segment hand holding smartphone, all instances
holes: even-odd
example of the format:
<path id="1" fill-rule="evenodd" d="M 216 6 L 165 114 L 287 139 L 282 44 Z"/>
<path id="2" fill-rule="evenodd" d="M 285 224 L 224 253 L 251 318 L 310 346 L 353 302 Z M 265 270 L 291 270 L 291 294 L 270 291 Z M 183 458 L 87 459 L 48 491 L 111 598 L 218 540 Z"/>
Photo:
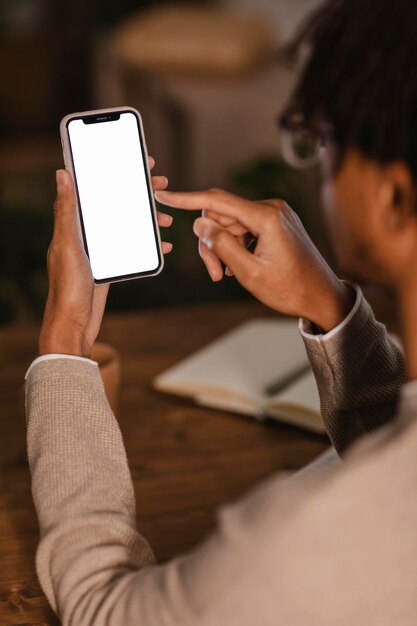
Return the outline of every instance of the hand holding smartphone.
<path id="1" fill-rule="evenodd" d="M 65 165 L 72 175 L 76 186 L 80 224 L 85 248 L 91 264 L 94 281 L 98 284 L 156 275 L 161 272 L 163 265 L 163 255 L 148 163 L 148 158 L 140 114 L 132 107 L 111 109 L 72 114 L 65 117 L 60 126 Z"/>

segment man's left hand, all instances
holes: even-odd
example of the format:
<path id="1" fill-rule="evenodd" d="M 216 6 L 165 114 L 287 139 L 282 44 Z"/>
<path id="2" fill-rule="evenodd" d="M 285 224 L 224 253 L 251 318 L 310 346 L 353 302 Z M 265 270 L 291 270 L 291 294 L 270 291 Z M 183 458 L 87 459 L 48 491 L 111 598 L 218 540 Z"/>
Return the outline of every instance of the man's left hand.
<path id="1" fill-rule="evenodd" d="M 90 357 L 92 348 L 100 329 L 109 288 L 109 284 L 95 285 L 92 274 L 90 264 L 78 232 L 75 187 L 70 173 L 61 169 L 57 173 L 57 197 L 54 207 L 54 229 L 52 241 L 48 253 L 48 267 L 49 289 L 39 341 L 39 355 L 55 353 Z M 165 189 L 168 183 L 167 178 L 155 175 L 152 179 L 154 191 Z M 158 213 L 158 222 L 160 226 L 171 226 L 173 217 L 163 213 Z M 172 248 L 171 243 L 163 242 L 163 251 L 166 255 Z M 149 158 L 150 168 L 154 166 L 154 160 Z"/>

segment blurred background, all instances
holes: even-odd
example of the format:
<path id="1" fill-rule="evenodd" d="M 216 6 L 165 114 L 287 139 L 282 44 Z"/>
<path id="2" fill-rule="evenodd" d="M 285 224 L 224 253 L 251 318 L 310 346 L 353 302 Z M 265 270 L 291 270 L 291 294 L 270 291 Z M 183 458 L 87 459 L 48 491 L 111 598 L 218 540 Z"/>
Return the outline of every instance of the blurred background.
<path id="1" fill-rule="evenodd" d="M 148 148 L 157 161 L 156 172 L 170 177 L 170 188 L 188 190 L 218 185 L 253 199 L 282 197 L 296 209 L 310 234 L 327 257 L 328 249 L 318 208 L 317 172 L 294 172 L 281 161 L 275 120 L 288 98 L 297 73 L 278 64 L 276 52 L 320 0 L 196 0 L 185 3 L 134 0 L 0 0 L 0 314 L 0 323 L 39 320 L 47 292 L 45 256 L 51 235 L 55 169 L 62 166 L 59 121 L 66 113 L 128 104 L 137 108 L 143 115 Z M 109 303 L 110 310 L 122 310 L 248 297 L 231 278 L 213 285 L 202 266 L 191 226 L 194 216 L 178 214 L 168 238 L 175 244 L 162 275 L 156 278 L 112 285 Z"/>

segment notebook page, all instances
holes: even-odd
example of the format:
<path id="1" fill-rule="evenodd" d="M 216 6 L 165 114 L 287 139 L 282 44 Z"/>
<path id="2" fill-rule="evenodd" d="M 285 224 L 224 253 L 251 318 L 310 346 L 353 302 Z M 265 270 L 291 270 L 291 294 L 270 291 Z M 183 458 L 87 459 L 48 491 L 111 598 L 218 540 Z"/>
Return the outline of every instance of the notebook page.
<path id="1" fill-rule="evenodd" d="M 275 417 L 296 425 L 300 426 L 319 433 L 325 432 L 324 424 L 320 412 L 320 399 L 314 375 L 311 370 L 296 381 L 284 391 L 270 399 L 264 404 L 263 411 L 266 416 Z"/>
<path id="2" fill-rule="evenodd" d="M 298 329 L 297 320 L 257 318 L 243 324 L 204 347 L 157 377 L 154 382 L 157 388 L 167 391 L 192 395 L 212 395 L 241 398 L 248 398 L 255 404 L 263 404 L 265 399 L 264 390 L 266 386 L 277 381 L 288 373 L 308 362 L 304 345 Z"/>
<path id="3" fill-rule="evenodd" d="M 305 374 L 285 390 L 284 391 L 269 399 L 266 403 L 267 406 L 292 405 L 310 410 L 320 414 L 320 400 L 316 380 L 311 369 L 307 374 Z"/>

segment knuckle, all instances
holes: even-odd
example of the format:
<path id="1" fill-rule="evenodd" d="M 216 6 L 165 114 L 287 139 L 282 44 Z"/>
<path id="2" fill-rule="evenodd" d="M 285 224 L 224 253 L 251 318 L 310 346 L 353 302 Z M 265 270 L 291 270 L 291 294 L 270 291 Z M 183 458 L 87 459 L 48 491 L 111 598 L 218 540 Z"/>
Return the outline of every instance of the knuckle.
<path id="1" fill-rule="evenodd" d="M 246 282 L 247 286 L 252 290 L 259 285 L 259 281 L 261 280 L 261 271 L 259 267 L 255 264 L 247 271 Z"/>
<path id="2" fill-rule="evenodd" d="M 279 217 L 279 209 L 277 209 L 277 207 L 272 206 L 268 206 L 265 211 L 265 221 L 266 221 L 268 225 L 272 226 L 278 221 Z"/>
<path id="3" fill-rule="evenodd" d="M 270 204 L 274 206 L 276 209 L 281 210 L 285 210 L 286 206 L 288 206 L 285 201 L 284 201 L 280 199 L 272 199 L 270 202 Z"/>
<path id="4" fill-rule="evenodd" d="M 214 198 L 219 201 L 226 200 L 229 196 L 230 194 L 226 191 L 224 189 L 215 187 L 212 187 L 208 189 L 208 193 L 214 200 Z"/>
<path id="5" fill-rule="evenodd" d="M 249 273 L 249 277 L 251 281 L 256 282 L 260 279 L 261 275 L 261 272 L 259 267 L 255 264 L 250 270 Z"/>
<path id="6" fill-rule="evenodd" d="M 269 208 L 271 215 L 272 220 L 274 216 L 278 220 L 283 216 L 291 217 L 294 213 L 290 206 L 284 201 L 279 199 L 274 199 L 269 202 Z"/>

